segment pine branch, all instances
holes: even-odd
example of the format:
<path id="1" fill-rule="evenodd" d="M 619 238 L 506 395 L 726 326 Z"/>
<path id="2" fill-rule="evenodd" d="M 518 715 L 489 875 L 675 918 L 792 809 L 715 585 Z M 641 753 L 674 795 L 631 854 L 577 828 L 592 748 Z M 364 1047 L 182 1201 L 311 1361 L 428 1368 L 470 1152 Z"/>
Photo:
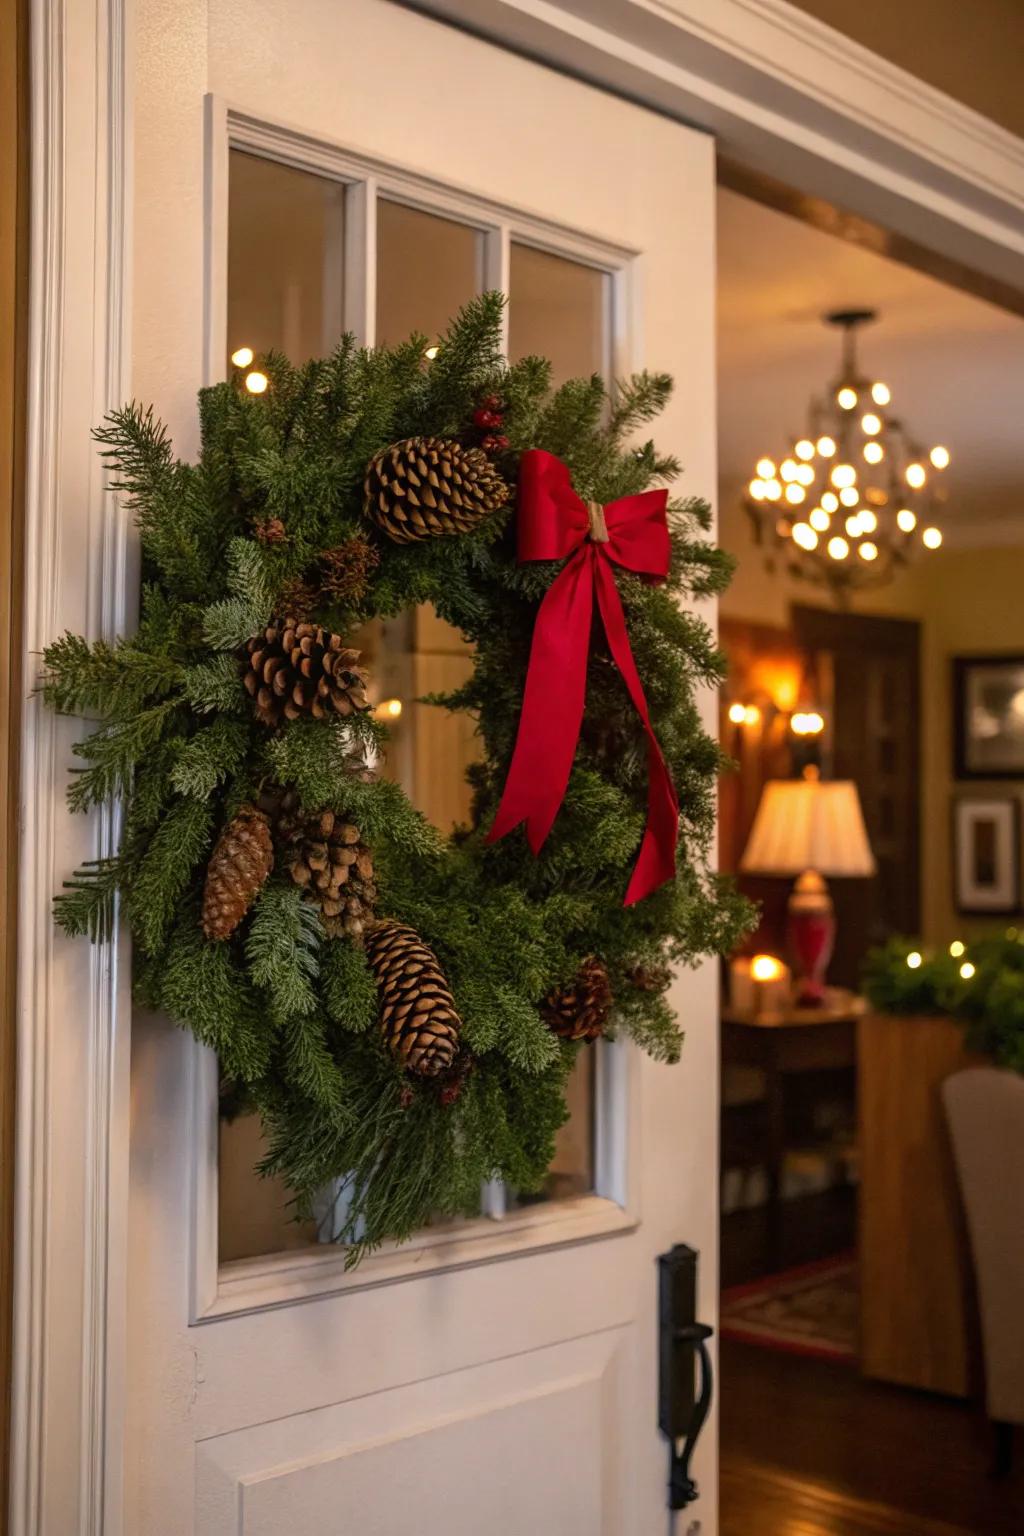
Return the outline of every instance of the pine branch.
<path id="1" fill-rule="evenodd" d="M 54 898 L 54 912 L 57 923 L 69 937 L 87 936 L 94 942 L 107 942 L 113 933 L 116 916 L 117 895 L 126 880 L 126 871 L 120 856 L 86 861 L 63 886 L 65 893 Z"/>
<path id="2" fill-rule="evenodd" d="M 131 642 L 117 641 L 113 646 L 102 640 L 90 644 L 80 637 L 66 633 L 58 640 L 44 649 L 43 656 L 44 671 L 38 688 L 47 704 L 61 714 L 81 714 L 89 712 L 125 716 L 140 708 L 145 702 L 165 697 L 181 685 L 183 669 L 171 657 L 145 650 Z"/>
<path id="3" fill-rule="evenodd" d="M 247 723 L 221 714 L 209 725 L 192 736 L 180 749 L 170 775 L 172 787 L 179 793 L 197 800 L 205 800 L 241 766 L 249 745 L 250 729 Z"/>
<path id="4" fill-rule="evenodd" d="M 90 761 L 91 767 L 74 770 L 67 794 L 68 807 L 74 812 L 80 812 L 129 792 L 135 767 L 146 754 L 157 745 L 180 702 L 171 698 L 98 730 L 72 749 L 75 755 Z"/>
<path id="5" fill-rule="evenodd" d="M 183 800 L 173 806 L 158 825 L 134 873 L 126 899 L 126 910 L 134 936 L 145 953 L 152 954 L 158 950 L 177 914 L 182 898 L 192 882 L 195 869 L 204 859 L 210 844 L 213 820 L 212 808 L 207 801 Z"/>
<path id="6" fill-rule="evenodd" d="M 317 910 L 303 899 L 301 891 L 293 885 L 268 884 L 254 906 L 245 948 L 250 974 L 254 983 L 268 991 L 272 1012 L 281 1023 L 316 1011 L 317 1000 L 313 985 L 319 974 L 318 950 L 323 939 L 323 931 Z"/>

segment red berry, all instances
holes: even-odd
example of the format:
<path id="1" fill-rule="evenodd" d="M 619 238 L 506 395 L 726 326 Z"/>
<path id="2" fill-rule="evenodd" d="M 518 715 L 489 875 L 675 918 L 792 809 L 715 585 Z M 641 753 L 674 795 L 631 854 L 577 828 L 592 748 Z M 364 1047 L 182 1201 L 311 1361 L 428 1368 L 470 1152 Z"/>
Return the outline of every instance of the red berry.
<path id="1" fill-rule="evenodd" d="M 495 453 L 505 451 L 509 446 L 509 439 L 503 435 L 488 434 L 482 441 L 482 447 L 485 452 L 490 453 Z"/>
<path id="2" fill-rule="evenodd" d="M 503 403 L 500 397 L 492 394 L 485 397 L 481 400 L 481 406 L 485 409 L 495 412 L 499 412 L 503 410 Z"/>
<path id="3" fill-rule="evenodd" d="M 488 430 L 502 426 L 502 417 L 495 411 L 481 407 L 474 412 L 473 420 L 475 425 L 482 430 Z"/>

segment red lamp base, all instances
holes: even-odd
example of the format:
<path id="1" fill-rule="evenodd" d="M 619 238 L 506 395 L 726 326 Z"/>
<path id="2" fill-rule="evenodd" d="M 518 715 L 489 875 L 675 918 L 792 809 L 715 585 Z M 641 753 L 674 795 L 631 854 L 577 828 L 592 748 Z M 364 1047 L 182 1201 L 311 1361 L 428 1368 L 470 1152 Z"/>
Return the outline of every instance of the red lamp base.
<path id="1" fill-rule="evenodd" d="M 814 871 L 807 870 L 797 879 L 788 904 L 788 935 L 796 976 L 796 1002 L 798 1006 L 821 1007 L 825 999 L 825 975 L 833 952 L 836 929 L 833 905 L 824 879 Z"/>

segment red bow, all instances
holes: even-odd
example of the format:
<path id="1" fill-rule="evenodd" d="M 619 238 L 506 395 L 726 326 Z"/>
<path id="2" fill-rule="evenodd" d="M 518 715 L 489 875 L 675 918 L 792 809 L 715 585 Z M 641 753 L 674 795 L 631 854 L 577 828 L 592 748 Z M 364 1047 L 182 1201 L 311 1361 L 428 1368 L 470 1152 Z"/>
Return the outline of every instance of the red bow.
<path id="1" fill-rule="evenodd" d="M 487 840 L 492 843 L 525 821 L 529 846 L 537 855 L 549 832 L 565 795 L 583 718 L 594 591 L 612 654 L 643 724 L 648 743 L 648 815 L 643 841 L 626 893 L 625 906 L 637 902 L 674 876 L 679 802 L 651 725 L 647 704 L 630 647 L 623 609 L 612 567 L 613 562 L 651 582 L 663 582 L 669 569 L 670 543 L 666 520 L 667 490 L 653 490 L 618 500 L 605 507 L 583 502 L 573 489 L 568 469 L 558 458 L 542 450 L 529 450 L 520 461 L 518 511 L 518 557 L 520 561 L 568 559 L 542 601 L 536 620 L 516 744 L 501 803 Z"/>

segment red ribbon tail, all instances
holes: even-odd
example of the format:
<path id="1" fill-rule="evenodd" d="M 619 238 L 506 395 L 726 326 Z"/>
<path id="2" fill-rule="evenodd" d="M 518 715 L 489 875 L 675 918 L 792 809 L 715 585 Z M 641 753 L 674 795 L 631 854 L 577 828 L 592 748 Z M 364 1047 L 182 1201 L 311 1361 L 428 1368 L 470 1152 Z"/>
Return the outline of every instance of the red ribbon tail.
<path id="1" fill-rule="evenodd" d="M 540 851 L 562 804 L 572 767 L 583 716 L 593 600 L 593 545 L 585 545 L 567 562 L 544 597 L 536 618 L 515 748 L 498 811 L 486 841 L 494 843 L 525 820 L 528 843 L 535 855 Z"/>
<path id="2" fill-rule="evenodd" d="M 602 557 L 596 561 L 595 577 L 599 607 L 612 654 L 643 724 L 648 744 L 648 816 L 641 848 L 627 888 L 624 906 L 635 904 L 674 877 L 678 826 L 678 801 L 668 768 L 651 725 L 647 703 L 631 650 L 621 599 L 610 563 Z"/>

